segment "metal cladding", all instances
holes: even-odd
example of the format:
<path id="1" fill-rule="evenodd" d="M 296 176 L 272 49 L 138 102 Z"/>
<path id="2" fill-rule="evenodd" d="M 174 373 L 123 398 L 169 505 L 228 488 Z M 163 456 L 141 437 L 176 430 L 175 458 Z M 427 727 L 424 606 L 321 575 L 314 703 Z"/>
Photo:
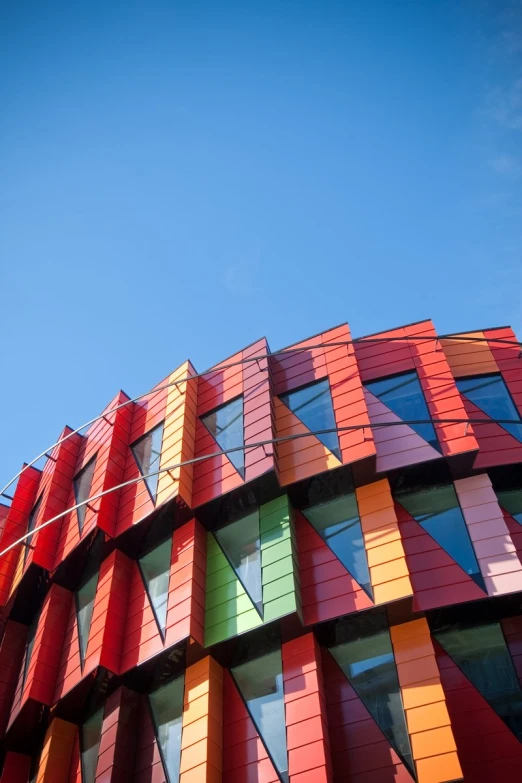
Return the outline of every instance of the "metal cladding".
<path id="1" fill-rule="evenodd" d="M 25 465 L 0 512 L 0 783 L 450 783 L 516 783 L 522 771 L 522 353 L 511 328 L 439 336 L 430 320 L 353 340 L 345 324 L 273 353 L 263 338 L 201 374 L 187 361 L 148 393 L 132 401 L 122 391 L 84 431 L 64 430 L 40 467 Z"/>

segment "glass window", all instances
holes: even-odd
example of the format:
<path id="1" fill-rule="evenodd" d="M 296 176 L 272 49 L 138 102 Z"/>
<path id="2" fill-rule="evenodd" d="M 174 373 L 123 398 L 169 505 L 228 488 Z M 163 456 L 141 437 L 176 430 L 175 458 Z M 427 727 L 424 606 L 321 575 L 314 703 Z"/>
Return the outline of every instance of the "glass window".
<path id="1" fill-rule="evenodd" d="M 169 538 L 157 547 L 139 559 L 139 565 L 144 583 L 147 590 L 160 632 L 164 635 L 166 624 L 172 545 L 172 540 Z"/>
<path id="2" fill-rule="evenodd" d="M 27 677 L 30 662 L 34 646 L 40 611 L 38 611 L 29 628 L 24 662 L 24 667 L 22 681 L 22 691 L 23 691 Z"/>
<path id="3" fill-rule="evenodd" d="M 32 532 L 36 526 L 36 522 L 39 511 L 41 506 L 43 495 L 40 495 L 35 504 L 29 516 L 27 532 Z M 29 548 L 32 543 L 32 537 L 25 540 L 24 557 L 24 566 L 28 556 Z"/>
<path id="4" fill-rule="evenodd" d="M 232 669 L 232 673 L 258 732 L 275 766 L 283 780 L 288 780 L 288 765 L 282 667 L 281 651 L 277 650 L 273 652 L 240 665 Z"/>
<path id="5" fill-rule="evenodd" d="M 404 422 L 426 421 L 432 418 L 429 412 L 416 371 L 365 383 L 365 387 Z M 433 426 L 430 422 L 418 424 L 412 423 L 408 424 L 415 432 L 436 449 L 439 450 L 439 443 Z"/>
<path id="6" fill-rule="evenodd" d="M 338 558 L 370 597 L 373 598 L 369 571 L 356 498 L 354 494 L 348 494 L 330 501 L 313 506 L 302 512 Z"/>
<path id="7" fill-rule="evenodd" d="M 168 783 L 178 783 L 180 768 L 181 746 L 182 720 L 184 693 L 184 677 L 182 676 L 163 686 L 149 695 L 149 700 L 153 717 L 155 731 L 161 754 L 164 769 Z"/>
<path id="8" fill-rule="evenodd" d="M 160 466 L 161 450 L 163 435 L 164 424 L 163 422 L 143 436 L 130 447 L 132 451 L 139 468 L 140 472 L 143 476 L 147 476 L 145 483 L 154 503 L 156 499 L 159 475 L 158 473 Z"/>
<path id="9" fill-rule="evenodd" d="M 83 503 L 90 497 L 91 488 L 95 465 L 95 458 L 93 458 L 78 473 L 73 480 L 73 487 L 76 504 Z M 86 505 L 82 505 L 77 510 L 77 516 L 80 532 L 82 532 L 86 514 Z"/>
<path id="10" fill-rule="evenodd" d="M 501 375 L 491 375 L 457 379 L 456 383 L 460 392 L 492 419 L 513 420 L 513 424 L 504 423 L 500 425 L 522 443 L 522 425 L 520 416 Z"/>
<path id="11" fill-rule="evenodd" d="M 98 579 L 98 572 L 91 577 L 75 592 L 76 607 L 80 648 L 82 664 L 85 658 L 92 617 Z"/>
<path id="12" fill-rule="evenodd" d="M 81 725 L 81 753 L 82 783 L 95 783 L 96 772 L 103 721 L 103 707 Z"/>
<path id="13" fill-rule="evenodd" d="M 220 447 L 224 451 L 244 446 L 243 401 L 243 397 L 239 397 L 232 401 L 203 416 L 201 420 L 215 439 Z M 226 454 L 238 472 L 244 477 L 244 450 L 240 449 Z"/>
<path id="14" fill-rule="evenodd" d="M 433 633 L 444 649 L 466 676 L 518 738 L 522 742 L 522 694 L 510 655 L 506 645 L 501 627 L 497 622 L 463 629 L 458 627 Z"/>
<path id="15" fill-rule="evenodd" d="M 406 510 L 426 531 L 463 569 L 482 589 L 486 590 L 469 534 L 453 484 L 431 488 L 418 492 L 399 493 L 397 497 L 398 501 Z"/>
<path id="16" fill-rule="evenodd" d="M 215 536 L 227 558 L 258 611 L 262 615 L 262 589 L 259 520 L 259 513 L 258 510 L 220 529 L 215 531 Z"/>
<path id="17" fill-rule="evenodd" d="M 330 648 L 331 653 L 343 671 L 361 700 L 390 742 L 411 770 L 413 762 L 392 646 L 388 629 L 373 635 Z"/>
<path id="18" fill-rule="evenodd" d="M 280 395 L 282 401 L 303 423 L 311 432 L 318 433 L 316 437 L 341 461 L 341 456 L 337 431 L 337 427 L 333 407 L 330 388 L 328 380 L 325 379 L 299 389 Z M 320 430 L 334 430 L 331 432 L 319 433 Z"/>
<path id="19" fill-rule="evenodd" d="M 516 490 L 498 491 L 496 492 L 500 505 L 518 522 L 522 525 L 522 489 L 518 489 Z"/>

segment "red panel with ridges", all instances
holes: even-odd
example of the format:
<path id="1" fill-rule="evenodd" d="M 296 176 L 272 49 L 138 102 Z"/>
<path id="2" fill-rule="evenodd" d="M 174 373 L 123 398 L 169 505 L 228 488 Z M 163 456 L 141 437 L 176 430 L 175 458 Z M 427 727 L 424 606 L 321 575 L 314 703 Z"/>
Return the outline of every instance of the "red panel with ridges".
<path id="1" fill-rule="evenodd" d="M 501 509 L 512 541 L 515 547 L 518 556 L 522 563 L 522 525 L 515 520 L 510 514 L 503 509 Z"/>
<path id="2" fill-rule="evenodd" d="M 119 535 L 140 521 L 154 510 L 154 505 L 144 480 L 140 480 L 121 489 L 115 531 L 115 535 Z M 128 441 L 129 447 L 144 435 L 164 421 L 167 401 L 167 389 L 155 390 L 165 384 L 161 383 L 151 391 L 147 397 L 132 405 L 132 421 Z M 131 448 L 127 448 L 126 453 L 126 462 L 122 482 L 133 481 L 139 478 L 141 474 Z"/>
<path id="3" fill-rule="evenodd" d="M 224 669 L 223 676 L 223 697 L 224 701 L 223 722 L 223 780 L 227 783 L 279 783 L 279 778 L 258 733 L 245 705 L 229 672 Z"/>
<path id="4" fill-rule="evenodd" d="M 487 330 L 484 333 L 494 358 L 497 363 L 504 380 L 512 398 L 518 410 L 520 416 L 522 416 L 522 360 L 520 356 L 521 350 L 518 344 L 516 335 L 510 327 Z M 512 341 L 513 345 L 509 345 L 505 343 L 497 342 L 500 340 Z"/>
<path id="5" fill-rule="evenodd" d="M 522 745 L 502 720 L 470 682 L 438 643 L 434 641 L 435 650 L 442 683 L 446 696 L 446 702 L 465 780 L 474 783 L 502 783 L 519 780 L 522 767 Z"/>
<path id="6" fill-rule="evenodd" d="M 301 595 L 304 624 L 308 625 L 374 606 L 372 601 L 307 520 L 300 512 L 296 511 L 294 516 L 295 522 L 300 575 Z"/>
<path id="7" fill-rule="evenodd" d="M 0 643 L 0 738 L 4 734 L 19 677 L 21 664 L 23 660 L 28 631 L 27 626 L 8 620 L 3 637 Z"/>
<path id="8" fill-rule="evenodd" d="M 329 652 L 323 650 L 323 668 L 334 777 L 335 783 L 413 783 L 413 778 L 375 721 L 366 708 Z"/>
<path id="9" fill-rule="evenodd" d="M 522 616 L 516 616 L 501 620 L 501 624 L 508 647 L 520 685 L 522 686 Z"/>
<path id="10" fill-rule="evenodd" d="M 31 757 L 13 752 L 7 752 L 4 762 L 3 770 L 0 779 L 0 783 L 27 783 L 29 776 L 31 765 Z"/>
<path id="11" fill-rule="evenodd" d="M 124 687 L 120 687 L 106 700 L 96 772 L 96 783 L 126 783 L 131 782 L 134 771 L 136 750 L 138 735 L 139 695 Z"/>
<path id="12" fill-rule="evenodd" d="M 463 394 L 462 398 L 468 417 L 472 419 L 482 419 L 487 423 L 483 424 L 474 422 L 473 426 L 475 435 L 479 444 L 479 450 L 474 463 L 474 469 L 480 469 L 514 463 L 522 461 L 522 444 L 500 425 L 494 423 L 490 417 L 474 404 Z"/>
<path id="13" fill-rule="evenodd" d="M 30 513 L 37 499 L 38 488 L 41 475 L 40 471 L 32 467 L 26 467 L 18 480 L 11 505 L 6 514 L 0 538 L 0 551 L 6 549 L 27 532 Z M 0 606 L 4 606 L 8 601 L 19 559 L 23 556 L 22 551 L 26 548 L 19 544 L 0 559 Z"/>
<path id="14" fill-rule="evenodd" d="M 83 437 L 74 473 L 76 476 L 94 457 L 95 465 L 89 496 L 94 496 L 122 483 L 127 456 L 132 416 L 132 407 L 128 405 L 115 411 L 113 410 L 130 399 L 121 391 L 104 410 L 102 416 L 87 431 Z M 81 538 L 90 534 L 95 525 L 110 535 L 114 534 L 121 489 L 89 503 L 86 508 Z M 80 540 L 80 534 L 78 522 L 78 512 L 74 510 L 64 518 L 57 547 L 55 568 L 63 561 Z M 68 507 L 74 506 L 76 501 L 72 484 L 68 501 Z"/>
<path id="15" fill-rule="evenodd" d="M 69 773 L 68 783 L 83 783 L 82 777 L 79 736 L 79 730 L 74 739 L 70 768 Z"/>
<path id="16" fill-rule="evenodd" d="M 192 520 L 174 532 L 172 550 L 166 628 L 166 639 L 164 645 L 137 563 L 131 563 L 130 589 L 128 601 L 123 603 L 126 613 L 126 619 L 121 666 L 122 673 L 152 656 L 190 636 L 203 645 L 205 594 L 206 553 L 206 535 L 201 525 L 196 520 Z"/>
<path id="17" fill-rule="evenodd" d="M 70 594 L 69 614 L 65 633 L 60 663 L 56 680 L 53 703 L 55 703 L 82 679 L 82 675 L 76 609 L 76 604 L 74 594 Z"/>
<path id="18" fill-rule="evenodd" d="M 321 783 L 330 783 L 332 779 L 332 766 L 328 731 L 323 677 L 320 650 L 313 632 L 282 645 L 283 672 L 283 680 L 287 733 L 287 741 L 290 783 L 303 783 L 307 781 Z"/>
<path id="19" fill-rule="evenodd" d="M 22 664 L 18 680 L 17 688 L 9 721 L 11 725 L 28 698 L 48 706 L 52 705 L 55 686 L 58 673 L 70 608 L 72 593 L 59 585 L 53 584 L 46 596 L 39 617 L 34 639 L 33 649 L 27 670 L 26 680 L 22 691 L 22 683 L 25 660 Z"/>
<path id="20" fill-rule="evenodd" d="M 131 783 L 166 783 L 166 779 L 157 742 L 154 731 L 150 709 L 147 696 L 142 696 L 137 718 L 138 727 L 135 758 L 134 773 Z"/>
<path id="21" fill-rule="evenodd" d="M 244 431 L 245 445 L 272 440 L 274 436 L 273 421 L 273 406 L 268 358 L 266 358 L 268 347 L 266 340 L 262 339 L 243 351 L 241 356 L 244 360 L 259 356 L 264 356 L 256 361 L 247 361 L 243 364 L 242 375 L 244 402 Z M 272 443 L 267 445 L 245 450 L 245 482 L 250 481 L 270 470 L 274 470 L 274 449 Z"/>
<path id="22" fill-rule="evenodd" d="M 413 611 L 425 611 L 438 607 L 485 598 L 488 596 L 476 583 L 400 504 L 394 503 L 411 581 L 414 590 Z"/>
<path id="23" fill-rule="evenodd" d="M 42 500 L 35 522 L 35 528 L 53 518 L 67 509 L 79 451 L 83 440 L 81 435 L 75 434 L 54 448 L 44 467 L 40 483 L 39 490 Z M 26 568 L 33 562 L 48 570 L 53 570 L 63 517 L 34 535 L 32 541 L 34 548 L 28 552 Z M 66 427 L 59 438 L 63 438 L 73 432 L 71 428 Z"/>

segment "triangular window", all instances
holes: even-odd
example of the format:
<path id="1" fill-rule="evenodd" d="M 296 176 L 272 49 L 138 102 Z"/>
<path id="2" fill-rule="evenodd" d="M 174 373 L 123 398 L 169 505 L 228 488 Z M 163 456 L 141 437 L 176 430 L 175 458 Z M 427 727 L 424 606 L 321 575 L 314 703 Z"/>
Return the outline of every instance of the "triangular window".
<path id="1" fill-rule="evenodd" d="M 310 507 L 303 511 L 304 515 L 341 562 L 369 596 L 373 599 L 368 563 L 364 543 L 356 498 L 354 494 L 347 494 L 333 500 Z"/>
<path id="2" fill-rule="evenodd" d="M 40 510 L 41 505 L 43 496 L 43 493 L 37 500 L 31 511 L 29 516 L 27 532 L 29 533 L 33 531 L 35 527 L 38 514 Z M 25 539 L 24 558 L 24 566 L 27 560 L 29 549 L 32 543 L 32 537 Z"/>
<path id="3" fill-rule="evenodd" d="M 500 374 L 457 379 L 456 384 L 460 392 L 492 419 L 507 420 L 514 423 L 503 423 L 499 425 L 520 441 L 522 442 L 522 420 L 506 386 L 505 382 Z"/>
<path id="4" fill-rule="evenodd" d="M 280 395 L 281 400 L 302 422 L 312 433 L 317 433 L 316 437 L 341 461 L 341 456 L 336 422 L 333 407 L 331 392 L 328 380 L 324 379 L 299 389 Z M 329 432 L 320 432 L 325 430 L 332 430 Z"/>
<path id="5" fill-rule="evenodd" d="M 182 676 L 163 686 L 149 695 L 149 701 L 153 718 L 154 728 L 159 748 L 165 774 L 167 778 L 167 783 L 178 783 L 180 771 L 182 720 L 184 693 L 184 677 Z"/>
<path id="6" fill-rule="evenodd" d="M 225 555 L 247 593 L 256 607 L 261 617 L 263 616 L 261 556 L 260 545 L 259 511 L 256 511 L 218 530 L 214 534 Z"/>
<path id="7" fill-rule="evenodd" d="M 75 592 L 75 597 L 79 639 L 82 667 L 85 659 L 88 641 L 98 580 L 98 573 L 95 573 L 91 578 L 84 582 L 82 586 Z"/>
<path id="8" fill-rule="evenodd" d="M 285 783 L 289 780 L 288 773 L 288 761 L 284 699 L 281 650 L 278 650 L 240 665 L 232 669 L 233 676 L 261 739 L 281 779 Z"/>
<path id="9" fill-rule="evenodd" d="M 80 533 L 82 533 L 87 509 L 85 501 L 89 499 L 94 471 L 96 458 L 93 458 L 85 465 L 73 479 L 73 487 L 76 504 L 84 503 L 76 509 L 78 522 Z"/>
<path id="10" fill-rule="evenodd" d="M 450 630 L 435 632 L 434 636 L 450 657 L 517 737 L 522 742 L 522 691 L 516 675 L 512 659 L 506 645 L 501 627 L 497 622 L 466 628 L 455 627 Z"/>
<path id="11" fill-rule="evenodd" d="M 164 423 L 162 422 L 130 446 L 139 469 L 142 476 L 146 476 L 145 483 L 150 494 L 152 500 L 155 504 L 156 499 L 159 476 L 160 461 L 163 436 Z"/>
<path id="12" fill-rule="evenodd" d="M 97 762 L 98 762 L 100 744 L 104 712 L 103 707 L 82 724 L 80 731 L 81 766 L 82 772 L 82 783 L 95 783 Z"/>
<path id="13" fill-rule="evenodd" d="M 244 443 L 243 406 L 243 397 L 239 397 L 200 418 L 202 422 L 217 442 L 222 450 L 238 449 L 230 452 L 226 455 L 243 478 L 245 474 Z"/>
<path id="14" fill-rule="evenodd" d="M 506 510 L 516 521 L 522 525 L 522 489 L 515 490 L 497 491 L 496 493 L 500 506 Z"/>
<path id="15" fill-rule="evenodd" d="M 397 500 L 406 510 L 421 526 L 461 567 L 476 583 L 480 588 L 487 592 L 462 512 L 453 485 L 446 485 L 418 492 L 402 493 L 398 495 Z"/>
<path id="16" fill-rule="evenodd" d="M 366 388 L 394 413 L 435 449 L 440 450 L 439 443 L 433 425 L 427 421 L 432 418 L 428 409 L 417 374 L 413 371 L 394 376 L 365 383 Z"/>
<path id="17" fill-rule="evenodd" d="M 143 581 L 162 637 L 164 637 L 166 625 L 170 570 L 171 563 L 172 541 L 171 537 L 139 559 L 138 562 Z"/>
<path id="18" fill-rule="evenodd" d="M 330 648 L 331 653 L 361 700 L 391 744 L 409 768 L 413 770 L 412 755 L 395 662 L 389 632 L 385 630 L 371 636 L 353 641 Z"/>

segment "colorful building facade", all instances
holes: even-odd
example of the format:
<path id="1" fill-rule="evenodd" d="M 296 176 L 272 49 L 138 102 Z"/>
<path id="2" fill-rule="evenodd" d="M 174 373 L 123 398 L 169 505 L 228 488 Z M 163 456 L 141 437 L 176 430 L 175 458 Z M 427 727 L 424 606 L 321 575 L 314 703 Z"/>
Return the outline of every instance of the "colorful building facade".
<path id="1" fill-rule="evenodd" d="M 440 337 L 430 320 L 354 340 L 345 324 L 274 353 L 263 338 L 202 374 L 187 361 L 150 392 L 132 401 L 121 391 L 91 425 L 79 433 L 66 427 L 41 466 L 25 465 L 0 510 L 0 783 L 450 783 L 513 783 L 522 779 L 522 366 L 521 347 L 509 327 Z"/>

